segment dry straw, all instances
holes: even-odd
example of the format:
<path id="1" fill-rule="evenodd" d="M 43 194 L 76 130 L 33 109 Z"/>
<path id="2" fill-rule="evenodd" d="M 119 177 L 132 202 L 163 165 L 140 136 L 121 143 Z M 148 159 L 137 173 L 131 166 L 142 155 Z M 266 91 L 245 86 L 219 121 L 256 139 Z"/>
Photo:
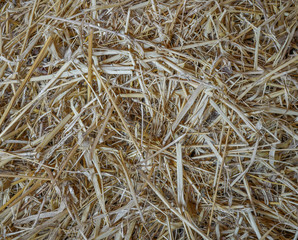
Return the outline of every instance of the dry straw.
<path id="1" fill-rule="evenodd" d="M 298 239 L 298 164 L 297 45 L 297 0 L 147 0 L 28 0 L 0 0 L 0 239 L 52 239 L 158 239 Z"/>

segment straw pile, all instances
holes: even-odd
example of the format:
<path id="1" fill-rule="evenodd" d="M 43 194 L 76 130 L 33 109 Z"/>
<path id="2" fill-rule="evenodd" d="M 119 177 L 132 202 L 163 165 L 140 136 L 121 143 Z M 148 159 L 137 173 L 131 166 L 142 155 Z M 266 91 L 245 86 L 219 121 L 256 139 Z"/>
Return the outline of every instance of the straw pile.
<path id="1" fill-rule="evenodd" d="M 297 124 L 298 120 L 297 97 L 297 0 L 204 0 L 165 1 L 145 0 L 70 0 L 7 0 L 0 3 L 0 230 L 0 239 L 239 239 L 298 239 L 298 189 Z"/>

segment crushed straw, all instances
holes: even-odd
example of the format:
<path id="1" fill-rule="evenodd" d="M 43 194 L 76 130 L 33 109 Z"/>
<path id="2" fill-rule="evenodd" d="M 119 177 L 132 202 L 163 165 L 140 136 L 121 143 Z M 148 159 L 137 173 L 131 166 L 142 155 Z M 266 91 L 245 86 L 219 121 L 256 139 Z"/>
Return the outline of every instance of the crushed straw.
<path id="1" fill-rule="evenodd" d="M 297 0 L 291 0 L 172 0 L 168 1 L 144 0 L 72 0 L 9 0 L 0 2 L 0 239 L 95 239 L 270 239 L 298 239 L 298 151 L 297 17 Z"/>

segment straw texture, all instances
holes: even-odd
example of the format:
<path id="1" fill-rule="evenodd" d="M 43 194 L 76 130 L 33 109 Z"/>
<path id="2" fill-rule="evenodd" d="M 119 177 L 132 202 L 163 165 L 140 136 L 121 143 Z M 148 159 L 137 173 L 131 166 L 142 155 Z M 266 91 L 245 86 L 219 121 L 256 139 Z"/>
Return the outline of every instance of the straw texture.
<path id="1" fill-rule="evenodd" d="M 270 239 L 298 239 L 298 150 L 297 13 L 297 1 L 293 0 L 179 0 L 89 0 L 64 1 L 60 0 L 0 0 L 0 239 L 12 240 L 49 239 L 118 239 Z"/>

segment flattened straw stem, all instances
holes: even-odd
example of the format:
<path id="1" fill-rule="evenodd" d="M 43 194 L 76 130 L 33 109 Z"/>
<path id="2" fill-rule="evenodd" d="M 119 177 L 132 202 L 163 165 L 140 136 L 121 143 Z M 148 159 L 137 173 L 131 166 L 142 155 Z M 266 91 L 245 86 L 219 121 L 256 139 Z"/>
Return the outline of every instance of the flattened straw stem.
<path id="1" fill-rule="evenodd" d="M 208 237 L 210 232 L 211 226 L 211 225 L 213 217 L 214 209 L 217 196 L 219 184 L 220 183 L 220 179 L 222 171 L 224 164 L 227 151 L 228 143 L 230 132 L 231 127 L 229 126 L 228 125 L 228 130 L 225 143 L 225 147 L 220 168 L 216 185 L 215 192 L 213 196 L 213 200 L 211 212 L 209 221 L 208 226 L 207 235 Z"/>
<path id="2" fill-rule="evenodd" d="M 94 31 L 92 28 L 90 31 L 90 34 L 88 38 L 88 81 L 89 85 L 86 87 L 88 87 L 87 94 L 87 100 L 89 103 L 91 96 L 91 90 L 90 86 L 92 85 L 92 53 L 93 37 Z"/>

